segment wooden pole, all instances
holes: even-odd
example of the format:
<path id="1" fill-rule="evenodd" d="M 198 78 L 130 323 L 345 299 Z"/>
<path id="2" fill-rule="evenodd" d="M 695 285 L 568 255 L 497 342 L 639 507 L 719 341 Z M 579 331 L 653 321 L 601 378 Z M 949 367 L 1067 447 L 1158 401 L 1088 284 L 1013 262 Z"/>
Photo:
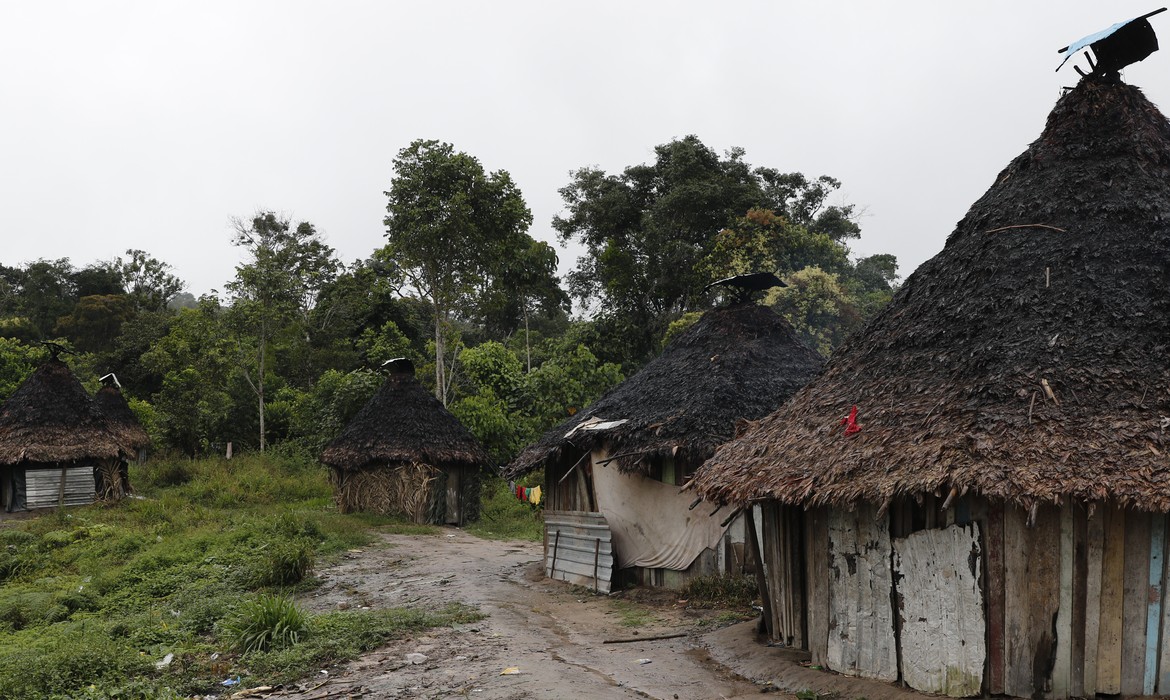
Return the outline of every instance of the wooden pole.
<path id="1" fill-rule="evenodd" d="M 554 539 L 554 544 L 552 560 L 548 575 L 550 578 L 554 577 L 559 541 L 560 530 L 558 529 L 555 534 Z"/>
<path id="2" fill-rule="evenodd" d="M 751 554 L 755 561 L 755 575 L 761 598 L 766 630 L 770 639 L 775 640 L 772 619 L 772 610 L 766 577 L 764 571 L 762 557 L 754 520 L 755 510 L 754 506 L 748 505 L 745 521 L 746 538 L 748 542 Z"/>

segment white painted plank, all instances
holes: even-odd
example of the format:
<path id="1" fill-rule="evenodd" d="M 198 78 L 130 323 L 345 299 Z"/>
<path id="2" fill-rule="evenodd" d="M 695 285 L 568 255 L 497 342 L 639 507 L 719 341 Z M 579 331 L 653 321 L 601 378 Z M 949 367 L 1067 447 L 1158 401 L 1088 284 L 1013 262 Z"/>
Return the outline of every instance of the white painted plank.
<path id="1" fill-rule="evenodd" d="M 982 559 L 978 523 L 966 526 L 953 525 L 942 529 L 923 530 L 893 541 L 895 573 L 898 577 L 898 592 L 900 601 L 902 674 L 907 684 L 916 690 L 958 697 L 980 696 L 986 659 L 985 622 L 982 591 L 979 586 Z"/>
<path id="2" fill-rule="evenodd" d="M 893 629 L 891 553 L 887 516 L 877 519 L 873 505 L 861 505 L 852 513 L 836 509 L 831 510 L 828 517 L 830 583 L 827 664 L 831 669 L 843 674 L 892 681 L 898 679 L 896 645 Z"/>

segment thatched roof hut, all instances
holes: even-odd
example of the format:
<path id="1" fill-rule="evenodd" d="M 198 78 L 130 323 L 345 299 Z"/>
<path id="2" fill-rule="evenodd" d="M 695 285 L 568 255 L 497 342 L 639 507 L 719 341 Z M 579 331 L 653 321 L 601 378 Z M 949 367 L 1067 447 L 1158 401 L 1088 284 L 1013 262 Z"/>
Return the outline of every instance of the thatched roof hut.
<path id="1" fill-rule="evenodd" d="M 105 418 L 108 429 L 114 434 L 127 457 L 132 458 L 151 444 L 149 436 L 129 406 L 117 385 L 113 383 L 106 383 L 95 394 L 94 401 Z"/>
<path id="2" fill-rule="evenodd" d="M 1165 568 L 1170 484 L 1170 124 L 1137 88 L 1091 76 L 1059 99 L 1041 136 L 1007 166 L 951 233 L 942 252 L 916 270 L 882 313 L 834 354 L 825 372 L 774 413 L 717 450 L 694 477 L 695 491 L 713 502 L 749 505 L 761 532 L 766 572 L 761 578 L 769 631 L 774 638 L 810 650 L 813 662 L 844 674 L 903 681 L 913 689 L 956 696 L 1077 697 L 1170 694 L 1170 621 Z"/>
<path id="3" fill-rule="evenodd" d="M 564 451 L 587 451 L 604 444 L 611 454 L 636 453 L 632 458 L 619 461 L 622 472 L 646 472 L 654 458 L 672 457 L 679 466 L 693 469 L 714 453 L 716 447 L 734 436 L 737 421 L 759 419 L 775 409 L 819 372 L 823 359 L 799 340 L 790 325 L 768 308 L 748 303 L 710 311 L 668 344 L 660 356 L 576 415 L 546 433 L 541 439 L 524 450 L 507 468 L 508 475 L 517 476 L 559 459 Z M 591 422 L 625 421 L 603 430 L 583 430 Z"/>
<path id="4" fill-rule="evenodd" d="M 1059 100 L 1040 138 L 1008 165 L 957 226 L 942 251 L 912 274 L 882 313 L 835 353 L 825 372 L 784 407 L 718 451 L 696 477 L 698 491 L 712 501 L 738 503 L 771 498 L 785 503 L 838 504 L 862 499 L 885 505 L 898 495 L 959 489 L 1025 504 L 1059 501 L 1066 494 L 1089 502 L 1110 499 L 1145 510 L 1170 511 L 1170 255 L 1170 124 L 1135 86 L 1086 80 Z M 845 437 L 841 420 L 857 405 L 861 431 Z"/>
<path id="5" fill-rule="evenodd" d="M 119 443 L 107 427 L 105 418 L 68 366 L 56 359 L 51 359 L 33 372 L 0 409 L 0 465 L 15 465 L 23 463 L 63 463 L 87 460 L 118 458 L 120 452 Z"/>
<path id="6" fill-rule="evenodd" d="M 767 415 L 819 372 L 823 360 L 797 338 L 791 326 L 771 310 L 748 302 L 710 311 L 668 344 L 661 356 L 520 454 L 506 472 L 516 476 L 541 467 L 544 471 L 547 575 L 608 592 L 612 583 L 630 582 L 678 588 L 690 577 L 744 570 L 747 560 L 743 519 L 713 517 L 712 510 L 689 507 L 693 497 L 678 488 L 719 444 L 733 437 L 738 422 Z"/>
<path id="7" fill-rule="evenodd" d="M 332 468 L 342 511 L 371 509 L 406 515 L 420 521 L 462 523 L 478 517 L 479 471 L 491 462 L 489 457 L 473 435 L 429 392 L 415 378 L 413 364 L 406 360 L 390 362 L 387 380 L 343 430 L 321 453 L 320 460 Z M 435 491 L 433 497 L 414 502 L 425 486 Z M 443 489 L 453 489 L 444 506 L 437 494 Z"/>
<path id="8" fill-rule="evenodd" d="M 489 463 L 489 458 L 474 436 L 428 391 L 415 379 L 413 365 L 407 362 L 393 367 L 382 386 L 334 440 L 322 452 L 321 461 L 331 467 L 352 470 L 383 463 L 404 462 L 422 462 L 433 465 L 452 464 L 481 465 Z"/>
<path id="9" fill-rule="evenodd" d="M 122 467 L 122 446 L 107 425 L 106 419 L 68 366 L 54 357 L 33 372 L 0 409 L 0 506 L 7 511 L 54 506 L 80 505 L 92 502 L 96 496 L 106 500 L 118 500 L 128 491 L 129 485 Z"/>

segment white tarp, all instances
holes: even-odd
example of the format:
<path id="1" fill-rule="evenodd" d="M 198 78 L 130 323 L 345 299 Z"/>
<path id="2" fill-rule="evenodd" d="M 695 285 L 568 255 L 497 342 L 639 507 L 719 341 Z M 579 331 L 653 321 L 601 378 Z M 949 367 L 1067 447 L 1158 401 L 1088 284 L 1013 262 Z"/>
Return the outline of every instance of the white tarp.
<path id="1" fill-rule="evenodd" d="M 614 461 L 607 466 L 595 465 L 593 474 L 598 510 L 604 514 L 611 531 L 619 567 L 623 568 L 632 566 L 678 570 L 686 570 L 704 550 L 715 547 L 727 528 L 719 526 L 726 516 L 724 512 L 708 517 L 715 506 L 704 502 L 691 511 L 688 507 L 695 497 L 679 492 L 679 487 L 637 475 L 620 473 Z"/>

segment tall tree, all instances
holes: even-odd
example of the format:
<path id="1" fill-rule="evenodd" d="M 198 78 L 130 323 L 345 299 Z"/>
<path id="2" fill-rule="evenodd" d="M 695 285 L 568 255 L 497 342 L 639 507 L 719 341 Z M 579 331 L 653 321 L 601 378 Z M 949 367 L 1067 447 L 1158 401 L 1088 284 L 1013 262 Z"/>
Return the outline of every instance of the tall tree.
<path id="1" fill-rule="evenodd" d="M 692 135 L 656 147 L 654 163 L 631 166 L 615 176 L 592 167 L 573 172 L 571 182 L 559 191 L 568 211 L 552 220 L 562 242 L 576 241 L 587 250 L 568 277 L 572 294 L 597 312 L 596 325 L 604 334 L 617 334 L 627 351 L 622 362 L 637 365 L 656 351 L 668 324 L 686 311 L 706 307 L 711 300 L 701 292 L 717 271 L 735 272 L 796 270 L 810 264 L 848 268 L 846 240 L 859 236 L 852 205 L 831 205 L 828 200 L 841 184 L 829 176 L 808 179 L 805 175 L 749 166 L 741 149 L 735 148 L 720 156 Z"/>
<path id="2" fill-rule="evenodd" d="M 248 357 L 242 364 L 244 376 L 256 396 L 259 422 L 259 447 L 262 452 L 266 447 L 265 427 L 265 383 L 270 369 L 269 356 L 273 339 L 293 323 L 299 324 L 298 337 L 304 337 L 306 321 L 321 290 L 336 277 L 340 267 L 332 249 L 322 241 L 312 224 L 304 221 L 293 227 L 288 220 L 267 211 L 258 213 L 249 221 L 236 220 L 234 244 L 245 251 L 246 261 L 236 267 L 236 278 L 226 286 L 233 296 L 231 316 L 241 354 Z"/>
<path id="3" fill-rule="evenodd" d="M 228 433 L 231 398 L 228 392 L 229 377 L 233 369 L 232 342 L 225 332 L 222 309 L 215 297 L 202 297 L 196 308 L 181 309 L 169 324 L 166 333 L 155 341 L 139 359 L 144 370 L 161 378 L 161 388 L 151 401 L 159 413 L 159 427 L 165 442 L 192 457 L 207 451 Z"/>
<path id="4" fill-rule="evenodd" d="M 186 287 L 184 282 L 171 273 L 171 266 L 152 257 L 144 251 L 135 249 L 125 251 L 126 259 L 119 258 L 115 261 L 125 292 L 130 298 L 135 308 L 141 311 L 160 311 L 167 308 L 168 303 Z"/>
<path id="5" fill-rule="evenodd" d="M 485 172 L 477 158 L 455 150 L 451 144 L 432 140 L 417 140 L 399 152 L 394 161 L 395 174 L 388 191 L 386 226 L 388 243 L 384 250 L 385 259 L 392 262 L 407 284 L 433 305 L 436 394 L 446 404 L 450 387 L 450 373 L 446 356 L 452 318 L 461 305 L 469 305 L 476 290 L 490 287 L 493 280 L 503 273 L 509 260 L 531 244 L 526 232 L 533 217 L 507 171 Z"/>
<path id="6" fill-rule="evenodd" d="M 568 278 L 574 295 L 633 332 L 626 338 L 635 359 L 643 359 L 652 352 L 667 323 L 693 303 L 703 287 L 694 267 L 710 247 L 711 239 L 735 217 L 766 202 L 761 187 L 738 148 L 721 157 L 693 135 L 655 147 L 655 163 L 628 167 L 619 175 L 610 175 L 591 167 L 574 172 L 570 184 L 560 190 L 568 212 L 552 220 L 562 242 L 575 241 L 585 246 L 586 252 Z"/>
<path id="7" fill-rule="evenodd" d="M 19 277 L 19 300 L 17 304 L 18 314 L 28 319 L 37 330 L 38 337 L 42 339 L 50 337 L 58 319 L 69 313 L 76 301 L 76 289 L 73 278 L 74 268 L 67 257 L 55 260 L 42 259 L 26 264 Z"/>

